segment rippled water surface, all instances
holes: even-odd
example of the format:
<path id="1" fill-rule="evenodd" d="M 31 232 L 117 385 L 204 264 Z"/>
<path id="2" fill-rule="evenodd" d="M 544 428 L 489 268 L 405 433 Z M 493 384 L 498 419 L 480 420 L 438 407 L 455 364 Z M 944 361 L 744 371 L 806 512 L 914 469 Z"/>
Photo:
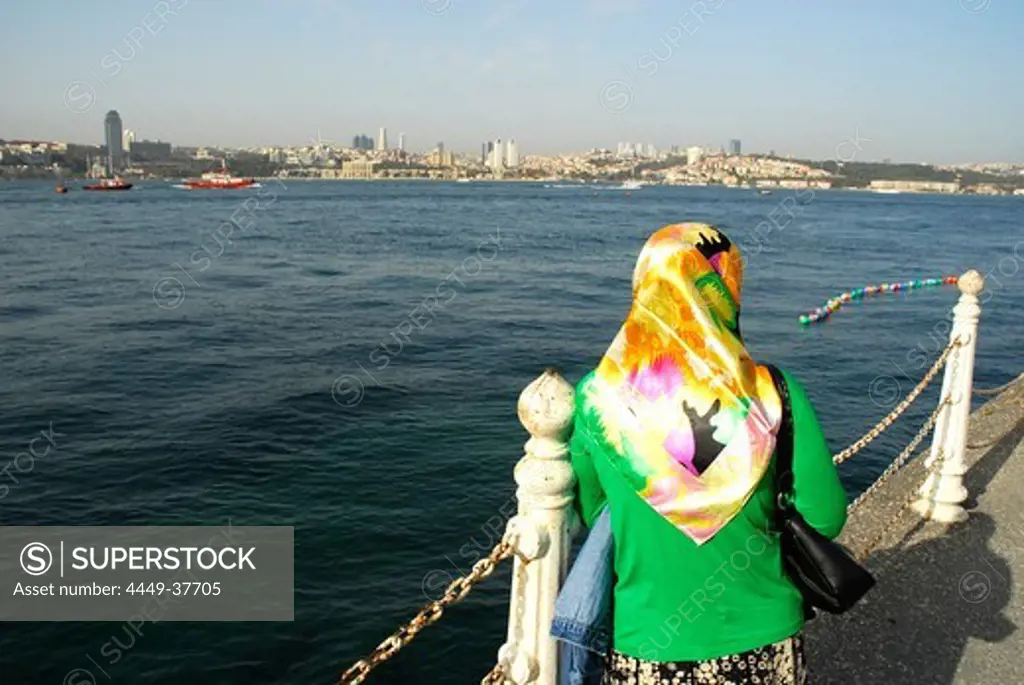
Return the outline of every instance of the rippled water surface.
<path id="1" fill-rule="evenodd" d="M 988 273 L 975 382 L 990 387 L 1019 373 L 1024 311 L 1024 198 L 899 196 L 830 191 L 787 202 L 794 194 L 721 189 L 647 188 L 632 192 L 535 184 L 327 183 L 295 181 L 237 193 L 193 193 L 147 182 L 126 193 L 56 193 L 45 183 L 0 183 L 0 462 L 6 463 L 51 422 L 59 447 L 18 478 L 0 502 L 1 523 L 100 525 L 294 525 L 296 614 L 294 623 L 159 623 L 130 640 L 117 623 L 7 624 L 0 627 L 0 678 L 5 685 L 60 683 L 72 668 L 90 668 L 102 682 L 149 684 L 327 683 L 425 603 L 424 593 L 470 565 L 497 540 L 492 531 L 511 508 L 512 471 L 526 437 L 514 413 L 518 391 L 549 365 L 575 382 L 598 360 L 627 310 L 632 262 L 647 235 L 663 224 L 686 219 L 714 222 L 748 250 L 742 327 L 755 356 L 786 366 L 806 384 L 836 451 L 873 425 L 918 379 L 945 340 L 955 287 L 915 292 L 854 305 L 823 325 L 801 330 L 795 317 L 843 290 L 867 284 L 955 274 L 972 267 Z M 475 683 L 490 667 L 505 632 L 508 570 L 484 584 L 380 672 L 375 683 Z M 864 487 L 906 441 L 937 398 L 932 391 L 895 430 L 842 472 L 851 493 Z M 753 229 L 771 217 L 782 226 L 761 225 L 762 249 L 754 249 Z M 111 657 L 112 636 L 128 647 Z M 224 228 L 233 215 L 246 229 Z"/>

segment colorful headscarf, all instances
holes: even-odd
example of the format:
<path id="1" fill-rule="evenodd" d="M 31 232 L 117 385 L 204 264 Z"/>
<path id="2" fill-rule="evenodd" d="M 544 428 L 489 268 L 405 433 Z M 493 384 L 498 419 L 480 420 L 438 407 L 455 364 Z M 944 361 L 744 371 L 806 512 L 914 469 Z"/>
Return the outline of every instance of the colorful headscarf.
<path id="1" fill-rule="evenodd" d="M 605 438 L 618 454 L 612 456 L 617 468 L 647 503 L 699 545 L 709 540 L 741 510 L 765 473 L 774 449 L 782 406 L 767 369 L 756 365 L 745 348 L 739 329 L 740 294 L 743 267 L 738 249 L 726 236 L 707 224 L 685 223 L 663 227 L 648 240 L 637 261 L 633 278 L 633 303 L 629 316 L 599 364 L 585 400 L 596 409 Z"/>

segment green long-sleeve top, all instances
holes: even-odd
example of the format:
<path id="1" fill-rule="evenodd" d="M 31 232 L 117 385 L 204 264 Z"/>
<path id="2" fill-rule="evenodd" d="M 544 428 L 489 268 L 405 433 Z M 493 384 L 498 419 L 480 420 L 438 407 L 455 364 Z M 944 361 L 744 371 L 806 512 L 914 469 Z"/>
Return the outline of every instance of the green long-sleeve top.
<path id="1" fill-rule="evenodd" d="M 578 385 L 574 433 L 571 440 L 571 461 L 577 477 L 576 505 L 585 524 L 591 526 L 605 503 L 609 506 L 614 543 L 614 568 L 616 575 L 613 602 L 613 646 L 619 653 L 654 661 L 685 661 L 709 659 L 734 654 L 782 640 L 800 631 L 805 620 L 800 594 L 784 574 L 778 537 L 771 534 L 775 514 L 774 455 L 768 471 L 740 513 L 708 541 L 699 547 L 647 504 L 614 467 L 594 409 L 582 403 L 592 372 Z M 846 498 L 817 417 L 802 386 L 783 371 L 789 391 L 793 421 L 795 506 L 811 526 L 830 538 L 839 534 L 846 520 Z"/>

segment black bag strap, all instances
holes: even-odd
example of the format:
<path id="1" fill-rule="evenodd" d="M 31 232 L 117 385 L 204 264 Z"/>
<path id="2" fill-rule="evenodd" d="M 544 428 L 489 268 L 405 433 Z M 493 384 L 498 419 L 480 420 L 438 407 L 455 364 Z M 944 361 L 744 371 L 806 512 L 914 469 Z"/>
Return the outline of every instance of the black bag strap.
<path id="1" fill-rule="evenodd" d="M 793 474 L 793 427 L 790 395 L 784 378 L 780 370 L 773 365 L 766 365 L 780 398 L 782 412 L 781 421 L 777 437 L 775 455 L 775 477 L 777 497 L 777 526 L 780 531 L 783 522 L 794 509 Z"/>

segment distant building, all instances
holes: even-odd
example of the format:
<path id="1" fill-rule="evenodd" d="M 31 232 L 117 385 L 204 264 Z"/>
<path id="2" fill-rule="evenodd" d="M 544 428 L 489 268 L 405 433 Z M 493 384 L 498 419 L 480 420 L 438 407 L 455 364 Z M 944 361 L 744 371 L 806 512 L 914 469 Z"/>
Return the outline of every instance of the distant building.
<path id="1" fill-rule="evenodd" d="M 374 140 L 368 136 L 360 134 L 357 134 L 353 139 L 352 147 L 357 150 L 374 150 Z"/>
<path id="2" fill-rule="evenodd" d="M 353 160 L 344 162 L 340 174 L 340 178 L 355 179 L 367 179 L 373 177 L 375 165 L 372 161 L 366 160 Z"/>
<path id="3" fill-rule="evenodd" d="M 132 155 L 131 147 L 136 138 L 136 133 L 130 129 L 125 129 L 122 136 L 122 146 L 124 154 L 124 160 L 123 162 L 126 167 L 131 167 L 133 158 Z"/>
<path id="4" fill-rule="evenodd" d="M 869 185 L 870 190 L 885 192 L 920 192 L 943 193 L 957 193 L 960 189 L 960 184 L 955 182 L 913 181 L 872 180 Z"/>
<path id="5" fill-rule="evenodd" d="M 210 151 L 206 148 L 201 147 L 197 149 L 194 155 L 194 159 L 199 160 L 207 160 L 215 158 Z"/>
<path id="6" fill-rule="evenodd" d="M 382 151 L 388 149 L 387 140 L 387 133 L 385 127 L 381 127 L 379 130 L 376 149 Z"/>
<path id="7" fill-rule="evenodd" d="M 694 165 L 700 163 L 703 153 L 702 147 L 697 146 L 693 146 L 686 148 L 687 165 Z"/>
<path id="8" fill-rule="evenodd" d="M 111 110 L 105 116 L 105 139 L 107 151 L 107 171 L 111 174 L 118 174 L 124 167 L 123 129 L 122 121 L 117 111 Z"/>
<path id="9" fill-rule="evenodd" d="M 741 147 L 741 141 L 738 139 L 733 139 L 729 141 L 729 156 L 739 156 L 742 154 Z"/>
<path id="10" fill-rule="evenodd" d="M 405 151 L 405 138 L 406 134 L 403 132 L 399 134 L 398 151 Z"/>
<path id="11" fill-rule="evenodd" d="M 516 168 L 519 164 L 519 152 L 515 139 L 511 139 L 507 142 L 505 158 L 505 165 L 509 168 Z"/>
<path id="12" fill-rule="evenodd" d="M 498 170 L 504 168 L 504 150 L 501 139 L 497 138 L 493 143 L 489 152 L 487 166 L 493 170 Z"/>
<path id="13" fill-rule="evenodd" d="M 454 165 L 454 157 L 451 151 L 445 149 L 443 142 L 439 142 L 436 148 L 428 157 L 428 165 L 438 167 L 449 167 Z"/>
<path id="14" fill-rule="evenodd" d="M 172 146 L 169 142 L 142 140 L 144 141 L 132 141 L 128 149 L 130 157 L 133 162 L 150 162 L 166 160 L 171 157 Z"/>

